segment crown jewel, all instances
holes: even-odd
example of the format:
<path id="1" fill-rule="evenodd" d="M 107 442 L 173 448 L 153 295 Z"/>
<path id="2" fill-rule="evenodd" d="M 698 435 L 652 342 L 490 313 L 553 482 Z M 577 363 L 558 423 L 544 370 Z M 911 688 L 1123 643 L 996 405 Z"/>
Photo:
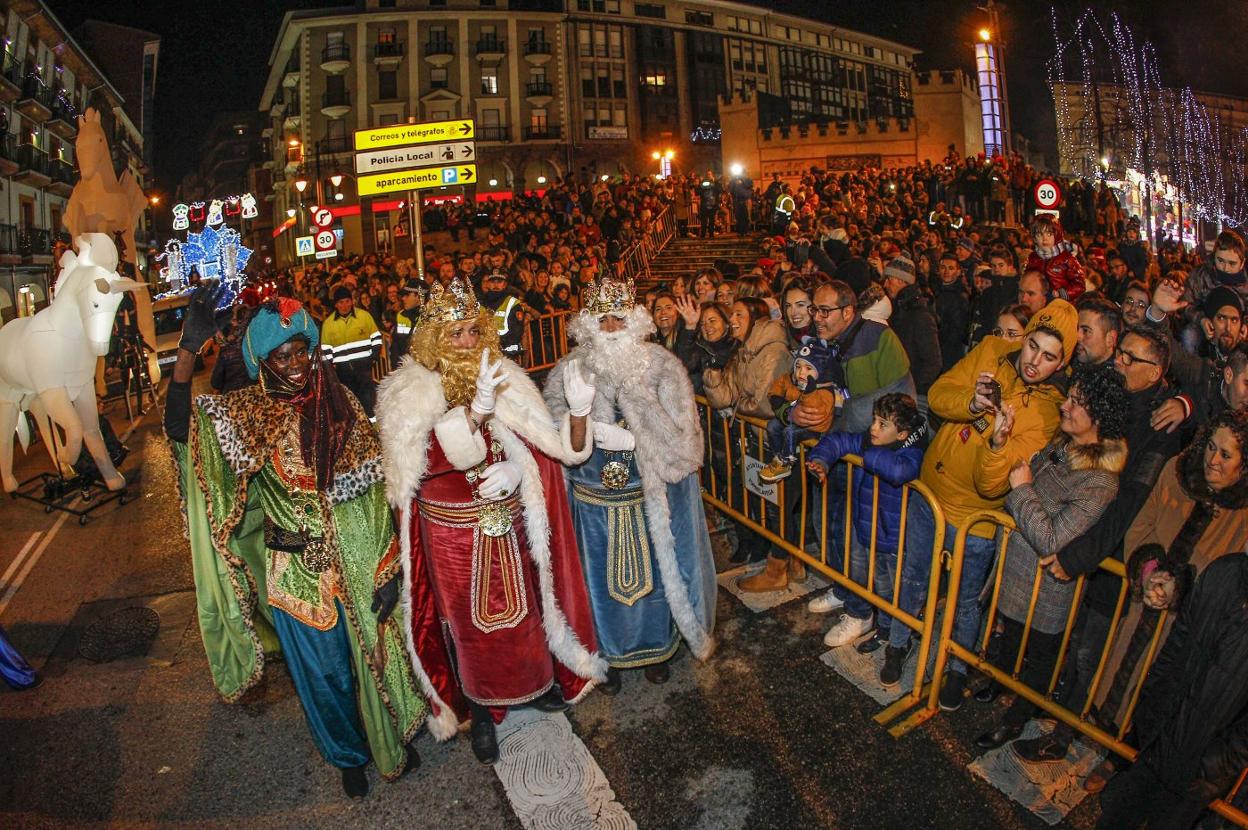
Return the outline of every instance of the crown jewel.
<path id="1" fill-rule="evenodd" d="M 584 305 L 584 309 L 595 315 L 606 314 L 624 315 L 631 311 L 635 304 L 635 282 L 630 278 L 626 282 L 607 279 L 601 281 L 595 280 L 587 287 Z"/>
<path id="2" fill-rule="evenodd" d="M 445 289 L 436 281 L 429 292 L 429 299 L 422 313 L 422 320 L 442 323 L 474 319 L 479 315 L 480 307 L 470 285 L 456 276 Z"/>

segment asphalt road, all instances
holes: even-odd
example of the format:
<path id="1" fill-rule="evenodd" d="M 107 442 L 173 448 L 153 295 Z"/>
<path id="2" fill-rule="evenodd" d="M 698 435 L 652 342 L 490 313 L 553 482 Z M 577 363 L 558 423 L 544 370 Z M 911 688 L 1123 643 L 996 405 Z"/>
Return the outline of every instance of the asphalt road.
<path id="1" fill-rule="evenodd" d="M 363 827 L 495 828 L 588 826 L 588 813 L 561 819 L 516 802 L 514 775 L 477 764 L 464 738 L 437 745 L 425 734 L 416 741 L 424 764 L 397 783 L 376 782 L 367 800 L 351 803 L 341 793 L 338 774 L 317 756 L 283 665 L 270 665 L 263 692 L 244 704 L 226 706 L 213 691 L 195 620 L 191 575 L 170 458 L 151 413 L 128 439 L 133 452 L 123 468 L 138 499 L 123 507 L 109 505 L 84 528 L 28 502 L 0 499 L 0 574 L 12 571 L 0 584 L 0 623 L 47 679 L 39 689 L 17 694 L 0 687 L 0 826 Z M 799 601 L 756 615 L 721 590 L 718 605 L 720 649 L 707 664 L 698 664 L 682 649 L 668 685 L 652 686 L 631 672 L 618 698 L 594 693 L 568 714 L 570 747 L 590 758 L 573 772 L 593 779 L 608 802 L 597 822 L 645 828 L 1038 828 L 1047 826 L 965 769 L 977 754 L 970 740 L 992 722 L 997 710 L 969 704 L 896 741 L 871 720 L 880 707 L 819 661 L 826 619 L 810 616 Z M 129 606 L 148 606 L 160 613 L 161 630 L 148 653 L 97 665 L 76 654 L 83 626 L 104 613 Z M 1089 828 L 1096 819 L 1095 797 L 1069 815 L 1066 826 Z M 543 767 L 521 773 L 547 776 L 545 798 L 572 773 Z M 530 748 L 514 741 L 521 767 Z M 27 474 L 44 462 L 34 457 L 23 462 Z"/>

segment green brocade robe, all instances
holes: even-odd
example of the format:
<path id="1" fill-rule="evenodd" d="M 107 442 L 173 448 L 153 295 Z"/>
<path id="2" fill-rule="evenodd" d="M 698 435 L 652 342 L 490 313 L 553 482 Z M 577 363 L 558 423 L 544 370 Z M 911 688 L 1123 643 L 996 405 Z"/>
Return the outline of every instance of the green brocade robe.
<path id="1" fill-rule="evenodd" d="M 380 464 L 380 448 L 371 425 L 358 407 L 354 431 L 335 469 L 335 483 L 328 493 L 301 488 L 275 464 L 281 435 L 294 435 L 295 410 L 266 396 L 257 386 L 222 396 L 200 396 L 193 409 L 189 445 L 175 444 L 191 550 L 201 632 L 214 683 L 226 702 L 236 702 L 262 675 L 266 655 L 280 654 L 269 605 L 276 605 L 303 623 L 325 631 L 337 622 L 336 599 L 345 610 L 353 649 L 359 711 L 373 757 L 384 777 L 398 777 L 406 762 L 405 744 L 413 736 L 429 712 L 413 676 L 402 633 L 406 622 L 400 605 L 380 629 L 371 605 L 374 590 L 400 571 L 391 516 L 386 502 Z M 335 565 L 320 576 L 304 568 L 301 555 L 266 549 L 263 529 L 265 516 L 282 528 L 326 537 Z M 232 450 L 228 459 L 222 448 L 223 441 Z"/>

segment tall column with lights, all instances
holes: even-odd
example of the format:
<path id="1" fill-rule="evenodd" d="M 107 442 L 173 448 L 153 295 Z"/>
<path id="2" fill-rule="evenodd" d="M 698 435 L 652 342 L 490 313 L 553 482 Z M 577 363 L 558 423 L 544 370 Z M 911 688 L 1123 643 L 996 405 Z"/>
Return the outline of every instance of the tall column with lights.
<path id="1" fill-rule="evenodd" d="M 1004 59 L 1004 45 L 1000 26 L 999 11 L 1001 7 L 992 0 L 987 0 L 987 4 L 980 8 L 988 14 L 989 26 L 978 30 L 975 46 L 976 68 L 981 104 L 985 152 L 987 157 L 1009 154 L 1011 147 L 1011 141 Z"/>

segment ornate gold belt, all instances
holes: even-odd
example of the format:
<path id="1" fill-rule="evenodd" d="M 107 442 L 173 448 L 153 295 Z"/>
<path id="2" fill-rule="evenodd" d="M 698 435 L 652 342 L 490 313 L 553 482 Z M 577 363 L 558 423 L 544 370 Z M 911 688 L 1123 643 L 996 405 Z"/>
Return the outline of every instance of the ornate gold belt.
<path id="1" fill-rule="evenodd" d="M 514 516 L 519 507 L 519 495 L 514 495 L 509 498 L 496 501 L 459 504 L 422 500 L 418 500 L 419 508 L 422 514 L 435 523 L 449 527 L 478 527 L 483 534 L 493 537 L 502 537 L 511 531 Z"/>

